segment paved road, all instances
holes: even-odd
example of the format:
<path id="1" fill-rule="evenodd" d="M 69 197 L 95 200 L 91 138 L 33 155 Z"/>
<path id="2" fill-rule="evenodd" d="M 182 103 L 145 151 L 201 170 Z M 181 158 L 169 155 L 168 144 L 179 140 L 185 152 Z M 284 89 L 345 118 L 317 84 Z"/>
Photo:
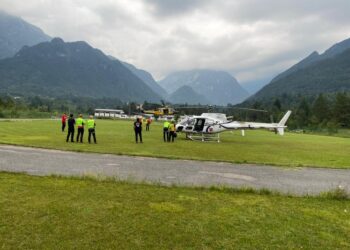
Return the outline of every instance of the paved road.
<path id="1" fill-rule="evenodd" d="M 268 166 L 249 165 L 181 160 L 173 160 L 139 157 L 120 156 L 104 154 L 80 153 L 12 146 L 0 145 L 0 171 L 23 172 L 33 175 L 47 175 L 54 174 L 76 176 L 88 175 L 115 176 L 123 180 L 127 179 L 135 181 L 147 181 L 160 183 L 168 185 L 172 184 L 202 186 L 223 185 L 228 186 L 241 187 L 266 188 L 294 194 L 315 194 L 332 189 L 340 185 L 350 191 L 350 170 L 342 170 L 311 168 L 287 168 Z"/>

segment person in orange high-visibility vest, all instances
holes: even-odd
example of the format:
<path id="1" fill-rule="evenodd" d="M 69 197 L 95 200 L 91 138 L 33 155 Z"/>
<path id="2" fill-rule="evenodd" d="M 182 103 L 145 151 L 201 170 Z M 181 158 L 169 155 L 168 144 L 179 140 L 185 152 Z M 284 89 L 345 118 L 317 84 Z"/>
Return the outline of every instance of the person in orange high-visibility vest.
<path id="1" fill-rule="evenodd" d="M 150 129 L 150 125 L 152 121 L 150 117 L 146 120 L 146 131 L 149 131 Z"/>

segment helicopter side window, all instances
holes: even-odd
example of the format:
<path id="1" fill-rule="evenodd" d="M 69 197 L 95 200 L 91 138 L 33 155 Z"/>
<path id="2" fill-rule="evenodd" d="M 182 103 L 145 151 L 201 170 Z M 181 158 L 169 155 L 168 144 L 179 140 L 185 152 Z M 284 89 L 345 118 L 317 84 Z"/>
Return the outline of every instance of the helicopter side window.
<path id="1" fill-rule="evenodd" d="M 198 118 L 195 124 L 194 129 L 194 130 L 199 132 L 203 130 L 205 122 L 205 119 Z"/>
<path id="2" fill-rule="evenodd" d="M 163 111 L 164 115 L 168 115 L 169 114 L 169 110 L 167 109 L 163 109 Z"/>
<path id="3" fill-rule="evenodd" d="M 210 119 L 206 119 L 205 124 L 205 126 L 214 125 L 214 120 Z"/>

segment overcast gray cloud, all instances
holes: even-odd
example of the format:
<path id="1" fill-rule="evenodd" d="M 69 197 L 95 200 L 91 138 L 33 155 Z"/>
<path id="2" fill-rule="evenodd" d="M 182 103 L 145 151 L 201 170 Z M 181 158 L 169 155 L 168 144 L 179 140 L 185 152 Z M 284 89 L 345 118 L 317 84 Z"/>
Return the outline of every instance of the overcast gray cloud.
<path id="1" fill-rule="evenodd" d="M 206 4 L 210 2 L 209 0 L 145 0 L 146 5 L 150 11 L 154 14 L 164 18 L 165 17 L 181 16 L 186 14 L 189 12 L 193 12 L 197 10 L 198 9 L 203 9 L 203 8 Z"/>
<path id="2" fill-rule="evenodd" d="M 198 68 L 209 68 L 229 71 L 242 83 L 263 79 L 268 79 L 289 67 L 315 50 L 321 52 L 335 43 L 350 37 L 350 1 L 346 0 L 199 0 L 79 0 L 1 0 L 0 8 L 38 26 L 51 36 L 58 36 L 68 41 L 84 40 L 105 52 L 149 71 L 158 79 L 174 71 Z"/>

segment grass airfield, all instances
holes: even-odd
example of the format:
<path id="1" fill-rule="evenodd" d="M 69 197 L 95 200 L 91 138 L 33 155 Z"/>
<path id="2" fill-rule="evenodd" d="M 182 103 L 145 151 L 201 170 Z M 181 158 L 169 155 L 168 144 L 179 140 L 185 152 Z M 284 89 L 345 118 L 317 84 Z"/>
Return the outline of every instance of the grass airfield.
<path id="1" fill-rule="evenodd" d="M 179 135 L 175 143 L 164 143 L 162 136 L 162 123 L 152 123 L 150 132 L 143 130 L 143 144 L 134 144 L 133 122 L 129 120 L 97 120 L 96 132 L 98 143 L 97 145 L 87 143 L 87 130 L 84 136 L 84 143 L 66 143 L 66 132 L 62 133 L 60 121 L 54 120 L 19 120 L 17 121 L 0 121 L 0 143 L 74 151 L 105 153 L 178 159 L 187 159 L 244 163 L 267 164 L 279 166 L 306 166 L 332 168 L 350 168 L 350 138 L 288 133 L 284 136 L 279 136 L 267 131 L 248 130 L 245 137 L 241 136 L 239 131 L 221 133 L 221 143 L 209 142 L 195 142 L 186 140 L 184 135 Z"/>
<path id="2" fill-rule="evenodd" d="M 294 249 L 298 248 L 313 249 L 350 249 L 350 200 L 338 194 L 325 195 L 318 197 L 296 197 L 274 194 L 264 191 L 241 190 L 218 188 L 163 187 L 158 185 L 139 184 L 109 180 L 100 180 L 88 178 L 46 177 L 38 177 L 0 172 L 0 249 L 114 249 L 200 249 Z M 163 143 L 161 123 L 152 124 L 151 131 L 143 133 L 144 144 L 135 144 L 132 121 L 117 121 L 97 120 L 97 145 L 87 143 L 87 133 L 83 143 L 65 143 L 66 133 L 60 132 L 60 121 L 46 120 L 0 121 L 0 143 L 76 151 L 134 155 L 173 158 L 267 164 L 283 166 L 311 166 L 337 168 L 350 168 L 350 158 L 347 154 L 350 149 L 349 139 L 325 136 L 292 134 L 288 133 L 283 137 L 264 131 L 247 131 L 245 137 L 240 137 L 240 131 L 223 133 L 221 139 L 222 143 L 206 143 L 187 141 L 182 134 L 175 143 Z"/>
<path id="3" fill-rule="evenodd" d="M 350 201 L 321 197 L 291 197 L 269 194 L 259 194 L 249 191 L 171 187 L 161 187 L 156 185 L 134 184 L 122 182 L 69 178 L 47 177 L 36 177 L 18 174 L 0 173 L 0 248 L 7 249 L 184 249 L 350 249 Z"/>

